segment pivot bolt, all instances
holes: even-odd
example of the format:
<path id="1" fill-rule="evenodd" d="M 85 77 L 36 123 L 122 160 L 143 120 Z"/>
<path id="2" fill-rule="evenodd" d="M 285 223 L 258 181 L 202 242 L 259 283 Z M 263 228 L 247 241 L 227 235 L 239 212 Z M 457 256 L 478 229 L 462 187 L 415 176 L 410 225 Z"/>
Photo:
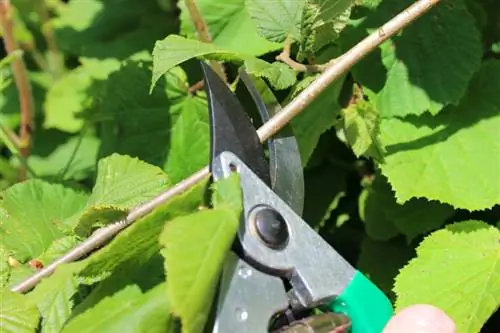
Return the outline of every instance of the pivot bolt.
<path id="1" fill-rule="evenodd" d="M 272 208 L 268 206 L 258 206 L 252 211 L 250 220 L 253 225 L 252 227 L 259 238 L 267 247 L 274 249 L 279 249 L 284 247 L 287 245 L 289 237 L 289 233 L 287 225 L 282 215 Z"/>

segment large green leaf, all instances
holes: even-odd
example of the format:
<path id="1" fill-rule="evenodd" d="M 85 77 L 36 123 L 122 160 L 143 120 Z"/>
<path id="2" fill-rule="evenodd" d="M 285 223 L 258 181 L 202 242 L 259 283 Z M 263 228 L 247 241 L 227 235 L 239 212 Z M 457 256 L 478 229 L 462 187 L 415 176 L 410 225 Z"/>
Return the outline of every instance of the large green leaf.
<path id="1" fill-rule="evenodd" d="M 115 154 L 100 160 L 98 166 L 97 178 L 92 192 L 83 211 L 76 216 L 79 218 L 77 229 L 79 234 L 85 235 L 91 228 L 111 221 L 120 217 L 139 204 L 148 201 L 169 187 L 170 181 L 166 174 L 160 168 L 148 164 L 136 158 Z M 71 223 L 76 222 L 72 218 Z"/>
<path id="2" fill-rule="evenodd" d="M 287 37 L 291 38 L 297 41 L 301 41 L 301 34 L 300 27 L 304 5 L 304 1 L 288 0 L 277 0 L 273 1 L 263 0 L 246 0 L 245 5 L 260 34 L 268 40 L 276 43 L 284 42 Z"/>
<path id="3" fill-rule="evenodd" d="M 397 203 L 393 192 L 385 177 L 379 174 L 377 174 L 373 183 L 367 191 L 367 196 L 363 204 L 360 204 L 360 211 L 365 223 L 366 230 L 369 236 L 376 240 L 386 240 L 397 235 L 398 232 L 404 234 L 410 242 L 417 236 L 439 228 L 455 212 L 451 206 L 434 201 L 429 201 L 422 198 L 417 199 L 413 198 L 401 205 Z"/>
<path id="4" fill-rule="evenodd" d="M 154 332 L 158 333 L 163 332 L 173 332 L 173 320 L 169 312 L 170 302 L 165 296 L 165 285 L 161 284 L 146 293 L 142 293 L 140 288 L 135 285 L 131 285 L 119 291 L 110 297 L 103 300 L 94 307 L 70 320 L 61 332 L 131 332 Z"/>
<path id="5" fill-rule="evenodd" d="M 42 254 L 51 244 L 55 240 L 64 236 L 65 227 L 63 222 L 84 207 L 88 196 L 60 185 L 50 184 L 40 180 L 33 179 L 14 185 L 2 193 L 2 199 L 0 203 L 0 232 L 1 246 L 13 252 L 13 257 L 21 262 L 34 258 Z"/>
<path id="6" fill-rule="evenodd" d="M 81 56 L 100 58 L 112 57 L 122 59 L 141 51 L 150 51 L 155 41 L 162 38 L 175 28 L 174 12 L 163 12 L 155 0 L 142 3 L 132 0 L 121 1 L 117 0 L 76 0 L 70 2 L 60 10 L 60 15 L 51 21 L 55 31 L 55 36 L 60 47 L 68 53 Z"/>
<path id="7" fill-rule="evenodd" d="M 467 94 L 458 107 L 449 107 L 437 116 L 424 115 L 418 118 L 410 117 L 403 119 L 396 118 L 385 120 L 381 123 L 382 141 L 386 147 L 387 152 L 385 162 L 381 167 L 396 193 L 397 202 L 401 204 L 413 197 L 422 197 L 447 203 L 457 208 L 479 210 L 491 207 L 500 202 L 500 158 L 500 145 L 498 139 L 498 130 L 500 126 L 500 96 L 496 87 L 500 86 L 500 61 L 487 61 L 471 83 Z"/>
<path id="8" fill-rule="evenodd" d="M 397 295 L 396 309 L 401 309 L 412 304 L 432 304 L 444 310 L 456 323 L 458 333 L 474 333 L 479 332 L 486 321 L 500 306 L 500 230 L 481 221 L 467 221 L 448 226 L 446 229 L 435 232 L 426 238 L 417 249 L 417 257 L 402 269 L 396 280 L 394 289 Z"/>
<path id="9" fill-rule="evenodd" d="M 482 55 L 480 37 L 473 18 L 467 10 L 462 0 L 444 0 L 408 27 L 399 35 L 387 41 L 353 68 L 353 75 L 367 90 L 371 90 L 376 96 L 373 100 L 382 117 L 403 116 L 412 114 L 419 115 L 427 111 L 437 115 L 448 104 L 457 104 L 465 93 L 470 79 L 479 68 Z M 385 0 L 365 20 L 357 21 L 342 40 L 346 49 L 357 43 L 369 33 L 375 32 L 383 24 L 412 3 L 412 0 Z"/>
<path id="10" fill-rule="evenodd" d="M 93 93 L 92 89 L 97 89 L 96 85 L 96 80 L 103 80 L 112 72 L 119 68 L 119 61 L 115 59 L 110 59 L 102 61 L 86 61 L 80 66 L 72 70 L 50 87 L 44 102 L 44 109 L 45 113 L 44 124 L 44 128 L 56 128 L 68 132 L 78 132 L 83 126 L 84 120 L 79 114 L 91 106 L 93 99 Z"/>
<path id="11" fill-rule="evenodd" d="M 150 95 L 148 91 L 151 72 L 146 63 L 135 61 L 126 64 L 117 72 L 111 75 L 108 79 L 101 103 L 98 107 L 101 119 L 102 137 L 101 155 L 105 156 L 114 152 L 131 155 L 145 161 L 162 167 L 167 171 L 173 182 L 177 182 L 206 165 L 209 159 L 209 142 L 208 109 L 206 99 L 202 94 L 191 94 L 188 90 L 186 75 L 179 67 L 175 68 L 160 79 Z"/>
<path id="12" fill-rule="evenodd" d="M 37 332 L 38 323 L 40 319 L 40 315 L 36 307 L 30 302 L 28 300 L 26 296 L 15 293 L 5 289 L 0 289 L 0 332 L 5 333 L 26 333 Z"/>
<path id="13" fill-rule="evenodd" d="M 203 0 L 197 0 L 196 3 L 207 25 L 214 44 L 219 47 L 233 52 L 247 54 L 257 56 L 281 48 L 281 44 L 271 42 L 260 36 L 254 23 L 245 7 L 245 0 L 227 0 L 223 1 Z M 197 34 L 184 1 L 180 1 L 179 6 L 181 13 L 180 18 L 181 22 L 180 33 L 193 39 L 197 39 Z"/>
<path id="14" fill-rule="evenodd" d="M 181 319 L 183 332 L 189 333 L 202 331 L 210 311 L 223 262 L 235 236 L 239 222 L 239 216 L 242 209 L 239 176 L 235 174 L 228 179 L 220 180 L 215 189 L 214 200 L 216 207 L 212 209 L 207 209 L 185 216 L 176 218 L 167 224 L 160 238 L 160 242 L 165 248 L 161 251 L 165 257 L 165 268 L 168 274 L 167 285 L 167 292 L 172 308 L 172 312 Z"/>

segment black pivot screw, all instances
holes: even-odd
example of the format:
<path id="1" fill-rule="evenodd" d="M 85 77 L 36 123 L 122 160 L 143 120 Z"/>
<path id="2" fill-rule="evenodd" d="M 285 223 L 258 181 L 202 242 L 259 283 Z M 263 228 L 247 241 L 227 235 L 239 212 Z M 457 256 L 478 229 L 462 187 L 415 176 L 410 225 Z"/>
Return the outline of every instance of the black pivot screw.
<path id="1" fill-rule="evenodd" d="M 261 241 L 270 248 L 275 249 L 279 249 L 283 248 L 287 245 L 289 238 L 289 233 L 287 225 L 283 217 L 274 209 L 268 206 L 257 206 L 252 210 L 250 219 L 253 225 L 253 229 Z"/>

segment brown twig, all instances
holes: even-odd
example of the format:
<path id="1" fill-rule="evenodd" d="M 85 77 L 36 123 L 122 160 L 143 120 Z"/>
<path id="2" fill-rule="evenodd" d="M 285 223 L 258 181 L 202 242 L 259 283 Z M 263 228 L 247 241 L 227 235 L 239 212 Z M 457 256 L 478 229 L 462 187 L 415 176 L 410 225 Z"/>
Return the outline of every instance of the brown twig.
<path id="1" fill-rule="evenodd" d="M 349 50 L 335 62 L 310 85 L 305 89 L 278 113 L 256 131 L 262 143 L 276 133 L 308 105 L 337 78 L 345 73 L 355 64 L 385 41 L 425 13 L 441 1 L 439 0 L 421 0 L 413 3 L 413 4 Z M 118 221 L 99 230 L 82 243 L 69 251 L 51 264 L 15 286 L 10 290 L 23 293 L 30 290 L 45 277 L 51 275 L 60 264 L 74 261 L 86 255 L 98 247 L 104 244 L 128 226 L 174 197 L 184 192 L 204 179 L 210 174 L 208 166 L 206 166 L 194 174 L 170 188 L 155 198 L 133 210 L 124 221 Z"/>
<path id="2" fill-rule="evenodd" d="M 185 4 L 190 16 L 192 22 L 197 32 L 198 39 L 202 42 L 207 43 L 212 43 L 212 37 L 210 34 L 208 26 L 203 17 L 196 3 L 196 0 L 185 0 Z M 227 83 L 227 77 L 224 68 L 222 64 L 214 60 L 210 61 L 211 66 L 218 75 Z"/>
<path id="3" fill-rule="evenodd" d="M 200 80 L 188 88 L 188 93 L 191 94 L 195 93 L 195 92 L 200 90 L 203 89 L 204 85 L 204 80 Z"/>
<path id="4" fill-rule="evenodd" d="M 331 59 L 328 63 L 324 64 L 303 64 L 296 61 L 291 58 L 291 50 L 292 40 L 289 38 L 287 38 L 284 43 L 283 49 L 281 53 L 276 56 L 276 60 L 280 61 L 290 66 L 294 70 L 298 72 L 317 73 L 325 71 L 332 63 L 338 60 L 336 59 Z"/>
<path id="5" fill-rule="evenodd" d="M 23 59 L 20 57 L 13 61 L 11 65 L 16 86 L 18 91 L 20 104 L 20 131 L 19 135 L 20 149 L 20 153 L 23 158 L 27 158 L 29 154 L 32 143 L 31 138 L 33 127 L 33 122 L 34 106 L 30 82 L 28 76 L 28 72 Z M 13 29 L 12 8 L 9 0 L 0 0 L 0 23 L 3 34 L 4 43 L 7 54 L 10 54 L 20 48 L 15 39 Z M 26 177 L 26 168 L 21 167 L 19 177 L 23 181 Z"/>

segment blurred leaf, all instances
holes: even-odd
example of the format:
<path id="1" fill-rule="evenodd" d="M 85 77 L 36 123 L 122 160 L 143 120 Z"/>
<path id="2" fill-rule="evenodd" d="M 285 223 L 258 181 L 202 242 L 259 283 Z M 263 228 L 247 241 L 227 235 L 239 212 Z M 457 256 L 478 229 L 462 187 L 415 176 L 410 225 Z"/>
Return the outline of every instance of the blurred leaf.
<path id="1" fill-rule="evenodd" d="M 301 155 L 302 163 L 305 167 L 321 135 L 327 130 L 332 127 L 336 120 L 336 117 L 340 114 L 341 107 L 338 102 L 339 95 L 346 76 L 342 76 L 332 83 L 322 92 L 298 115 L 291 121 L 292 128 L 297 139 Z M 292 92 L 292 96 L 297 94 L 301 90 L 305 88 L 304 83 L 297 83 Z"/>
<path id="2" fill-rule="evenodd" d="M 66 52 L 75 55 L 96 58 L 107 58 L 112 57 L 120 59 L 124 59 L 133 54 L 143 51 L 150 51 L 155 41 L 162 38 L 175 28 L 175 20 L 172 12 L 164 12 L 158 5 L 156 1 L 149 1 L 142 3 L 131 0 L 73 0 L 61 9 L 60 16 L 53 19 L 52 23 L 59 46 Z"/>
<path id="3" fill-rule="evenodd" d="M 196 3 L 207 25 L 214 44 L 218 47 L 232 52 L 258 56 L 281 48 L 281 44 L 271 42 L 260 36 L 255 25 L 245 7 L 245 0 L 232 0 L 224 1 L 202 0 L 197 0 Z M 197 39 L 197 35 L 188 11 L 183 0 L 177 4 L 181 10 L 180 21 L 181 19 L 180 33 L 192 39 Z"/>
<path id="4" fill-rule="evenodd" d="M 413 257 L 415 252 L 413 248 L 400 239 L 383 242 L 381 241 L 375 241 L 367 237 L 363 241 L 361 247 L 361 252 L 356 267 L 388 295 L 393 299 L 396 297 L 392 290 L 395 278 L 398 274 L 400 269 Z"/>
<path id="5" fill-rule="evenodd" d="M 74 69 L 67 73 L 53 85 L 50 88 L 44 103 L 45 119 L 44 124 L 44 128 L 56 128 L 68 132 L 74 133 L 80 131 L 85 120 L 79 114 L 89 108 L 93 101 L 94 95 L 92 89 L 96 90 L 96 80 L 103 80 L 111 73 L 119 68 L 119 61 L 112 59 L 101 61 L 84 61 L 82 65 Z"/>
<path id="6" fill-rule="evenodd" d="M 28 159 L 28 163 L 38 176 L 42 177 L 57 178 L 64 176 L 61 180 L 82 180 L 86 178 L 94 172 L 96 167 L 98 150 L 100 143 L 98 139 L 89 135 L 81 137 L 72 137 L 67 141 L 52 151 L 50 155 L 44 157 L 32 154 Z"/>
<path id="7" fill-rule="evenodd" d="M 447 219 L 453 215 L 454 211 L 451 206 L 434 201 L 429 201 L 423 198 L 414 198 L 403 204 L 397 204 L 395 195 L 385 177 L 377 173 L 374 181 L 371 186 L 367 191 L 367 197 L 364 204 L 360 204 L 360 211 L 364 211 L 362 215 L 365 222 L 367 232 L 369 236 L 376 240 L 386 240 L 395 236 L 398 232 L 403 234 L 407 237 L 408 241 L 412 241 L 416 237 L 437 229 L 443 225 Z M 381 231 L 384 235 L 387 232 L 386 236 L 379 237 Z"/>
<path id="8" fill-rule="evenodd" d="M 1 289 L 0 292 L 0 331 L 3 333 L 27 333 L 36 332 L 40 318 L 40 315 L 36 307 L 28 301 L 26 296 L 15 293 L 5 289 Z"/>
<path id="9" fill-rule="evenodd" d="M 14 185 L 2 193 L 2 198 L 0 202 L 0 237 L 2 241 L 2 245 L 7 250 L 13 251 L 14 257 L 21 262 L 25 262 L 40 255 L 51 245 L 53 241 L 64 236 L 64 220 L 68 218 L 83 208 L 88 196 L 60 185 L 46 183 L 41 180 L 33 179 Z"/>
<path id="10" fill-rule="evenodd" d="M 135 285 L 130 285 L 119 291 L 110 297 L 104 299 L 94 307 L 70 320 L 61 332 L 149 332 L 173 332 L 172 324 L 173 319 L 169 313 L 170 302 L 165 296 L 165 284 L 162 284 L 145 293 L 141 292 L 140 288 Z"/>

